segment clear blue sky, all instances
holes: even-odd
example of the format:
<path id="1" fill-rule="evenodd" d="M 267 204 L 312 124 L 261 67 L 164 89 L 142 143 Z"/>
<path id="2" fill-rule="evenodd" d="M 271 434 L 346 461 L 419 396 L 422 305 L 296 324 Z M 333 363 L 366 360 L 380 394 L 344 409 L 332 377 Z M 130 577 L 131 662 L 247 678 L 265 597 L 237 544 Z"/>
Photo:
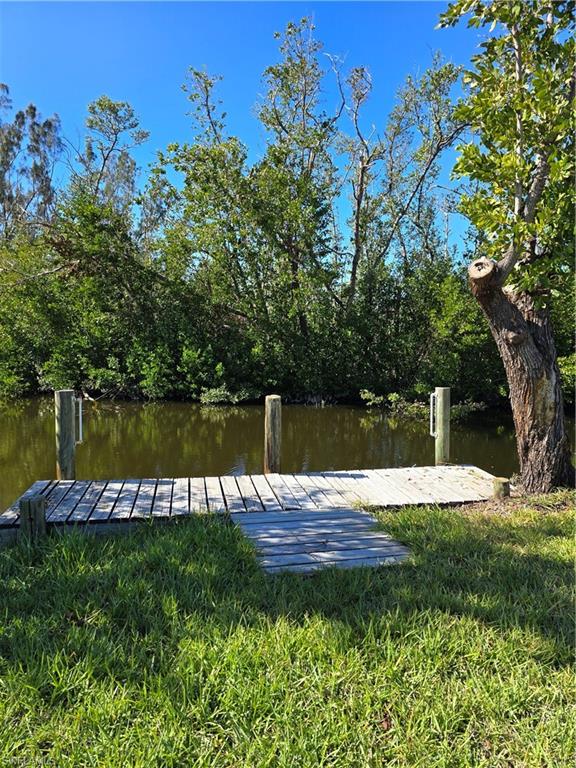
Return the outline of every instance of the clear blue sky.
<path id="1" fill-rule="evenodd" d="M 131 103 L 141 120 L 142 127 L 150 131 L 150 139 L 136 157 L 142 167 L 153 160 L 156 151 L 175 141 L 191 139 L 187 100 L 181 89 L 189 65 L 224 76 L 219 92 L 228 113 L 228 128 L 250 147 L 252 158 L 260 156 L 265 139 L 254 116 L 254 104 L 262 90 L 261 73 L 278 59 L 278 41 L 272 36 L 289 22 L 311 14 L 326 52 L 345 57 L 347 67 L 366 65 L 372 73 L 374 88 L 368 118 L 382 128 L 396 91 L 407 75 L 426 68 L 438 48 L 455 63 L 467 64 L 479 41 L 478 32 L 462 26 L 448 30 L 434 30 L 440 12 L 446 8 L 446 2 L 301 2 L 0 2 L 0 80 L 8 84 L 16 108 L 33 101 L 44 115 L 59 114 L 65 135 L 73 140 L 81 136 L 87 104 L 102 94 Z"/>

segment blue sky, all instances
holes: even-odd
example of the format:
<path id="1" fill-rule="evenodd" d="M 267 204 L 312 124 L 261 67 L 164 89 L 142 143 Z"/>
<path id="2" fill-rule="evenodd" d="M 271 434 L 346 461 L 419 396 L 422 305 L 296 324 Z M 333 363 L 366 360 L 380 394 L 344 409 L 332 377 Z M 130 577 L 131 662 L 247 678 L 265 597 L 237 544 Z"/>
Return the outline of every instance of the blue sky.
<path id="1" fill-rule="evenodd" d="M 439 14 L 446 8 L 446 2 L 406 2 L 0 2 L 0 80 L 8 84 L 16 108 L 33 101 L 44 115 L 59 114 L 65 135 L 73 140 L 81 136 L 87 104 L 102 94 L 131 103 L 151 137 L 138 152 L 137 160 L 143 167 L 153 160 L 156 151 L 175 141 L 191 139 L 188 103 L 181 87 L 190 65 L 225 77 L 218 91 L 227 111 L 229 129 L 250 147 L 252 159 L 261 155 L 265 138 L 254 115 L 254 105 L 262 89 L 261 72 L 278 58 L 278 41 L 272 36 L 289 22 L 311 14 L 326 52 L 344 57 L 347 67 L 366 65 L 372 73 L 374 89 L 367 118 L 382 128 L 394 101 L 394 94 L 407 75 L 428 67 L 433 51 L 440 49 L 449 60 L 467 64 L 479 43 L 479 32 L 462 26 L 448 30 L 435 30 Z"/>

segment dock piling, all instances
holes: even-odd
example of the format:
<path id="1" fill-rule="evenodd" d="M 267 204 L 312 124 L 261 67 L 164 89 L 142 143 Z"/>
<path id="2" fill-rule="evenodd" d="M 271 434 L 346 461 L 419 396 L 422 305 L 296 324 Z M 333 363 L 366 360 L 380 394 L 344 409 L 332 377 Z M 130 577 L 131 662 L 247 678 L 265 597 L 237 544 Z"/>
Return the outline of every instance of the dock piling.
<path id="1" fill-rule="evenodd" d="M 75 480 L 75 421 L 74 390 L 60 390 L 55 392 L 55 428 L 56 450 L 56 476 L 58 480 Z"/>
<path id="2" fill-rule="evenodd" d="M 450 460 L 450 387 L 435 387 L 435 394 L 435 465 L 449 464 Z"/>
<path id="3" fill-rule="evenodd" d="M 508 478 L 500 477 L 493 477 L 493 483 L 494 497 L 499 499 L 511 496 L 510 495 L 510 482 Z"/>
<path id="4" fill-rule="evenodd" d="M 264 471 L 265 474 L 280 472 L 281 454 L 281 397 L 278 395 L 268 395 L 265 399 L 265 422 Z"/>
<path id="5" fill-rule="evenodd" d="M 30 497 L 21 499 L 19 503 L 20 521 L 20 525 L 18 531 L 18 537 L 31 542 L 37 540 L 46 534 L 46 499 L 41 495 L 36 495 Z"/>

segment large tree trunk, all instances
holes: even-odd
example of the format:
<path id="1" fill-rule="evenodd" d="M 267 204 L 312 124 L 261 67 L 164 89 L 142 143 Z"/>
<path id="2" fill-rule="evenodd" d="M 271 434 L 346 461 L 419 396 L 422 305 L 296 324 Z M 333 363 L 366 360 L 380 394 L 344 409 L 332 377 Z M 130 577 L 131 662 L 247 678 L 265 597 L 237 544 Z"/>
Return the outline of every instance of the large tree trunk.
<path id="1" fill-rule="evenodd" d="M 517 291 L 512 287 L 502 287 L 498 278 L 498 264 L 482 257 L 470 265 L 469 274 L 472 291 L 483 309 L 503 362 L 508 381 L 517 442 L 522 487 L 528 492 L 549 492 L 553 487 L 573 486 L 575 474 L 571 461 L 569 440 L 566 432 L 560 378 L 556 352 L 548 310 L 536 308 L 530 295 Z"/>

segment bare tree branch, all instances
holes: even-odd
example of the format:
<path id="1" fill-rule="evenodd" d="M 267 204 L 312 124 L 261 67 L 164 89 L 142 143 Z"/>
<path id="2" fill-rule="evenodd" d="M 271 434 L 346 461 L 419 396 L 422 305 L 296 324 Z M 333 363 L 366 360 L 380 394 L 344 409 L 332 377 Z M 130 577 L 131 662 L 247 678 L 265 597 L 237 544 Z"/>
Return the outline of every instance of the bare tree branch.
<path id="1" fill-rule="evenodd" d="M 405 216 L 426 178 L 434 162 L 441 152 L 452 144 L 467 126 L 464 124 L 459 124 L 446 136 L 439 140 L 431 153 L 425 166 L 418 178 L 414 187 L 405 204 L 403 205 L 395 218 L 390 231 L 384 243 L 384 247 L 380 249 L 381 259 L 385 256 L 396 232 L 397 228 L 402 220 Z"/>

